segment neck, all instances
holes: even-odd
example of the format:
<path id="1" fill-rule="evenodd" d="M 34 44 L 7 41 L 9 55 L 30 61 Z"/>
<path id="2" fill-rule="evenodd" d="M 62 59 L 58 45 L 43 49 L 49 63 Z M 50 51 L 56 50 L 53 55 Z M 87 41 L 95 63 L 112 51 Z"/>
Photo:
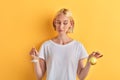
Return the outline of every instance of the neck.
<path id="1" fill-rule="evenodd" d="M 66 44 L 72 41 L 72 39 L 66 34 L 61 34 L 63 35 L 59 35 L 55 38 L 55 42 L 59 43 L 60 44 Z"/>
<path id="2" fill-rule="evenodd" d="M 58 34 L 57 39 L 61 41 L 66 41 L 70 39 L 68 35 L 66 34 L 61 34 L 63 35 L 59 35 Z"/>

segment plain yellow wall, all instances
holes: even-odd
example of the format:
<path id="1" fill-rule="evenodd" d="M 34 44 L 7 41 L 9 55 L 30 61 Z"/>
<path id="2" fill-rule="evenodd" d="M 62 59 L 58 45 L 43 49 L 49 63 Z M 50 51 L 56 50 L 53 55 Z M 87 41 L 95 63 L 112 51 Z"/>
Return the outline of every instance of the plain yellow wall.
<path id="1" fill-rule="evenodd" d="M 52 19 L 55 14 L 55 12 L 62 8 L 67 8 L 71 10 L 72 11 L 75 22 L 75 26 L 74 33 L 69 35 L 71 36 L 71 37 L 80 41 L 83 43 L 89 54 L 93 51 L 100 51 L 104 56 L 103 58 L 99 59 L 97 64 L 94 66 L 92 66 L 86 80 L 120 80 L 120 75 L 119 77 L 120 71 L 120 19 L 120 1 L 118 0 L 1 0 L 0 3 L 0 80 L 35 80 L 35 76 L 33 68 L 33 64 L 30 62 L 31 58 L 28 54 L 33 45 L 34 46 L 35 46 L 38 50 L 41 44 L 41 43 L 48 39 L 49 39 L 55 35 L 55 32 L 52 26 Z"/>

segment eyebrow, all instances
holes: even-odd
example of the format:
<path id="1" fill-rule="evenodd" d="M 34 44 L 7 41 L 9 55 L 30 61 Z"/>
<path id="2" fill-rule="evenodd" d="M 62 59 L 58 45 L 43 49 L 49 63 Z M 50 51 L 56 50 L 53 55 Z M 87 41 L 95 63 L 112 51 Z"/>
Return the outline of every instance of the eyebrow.
<path id="1" fill-rule="evenodd" d="M 64 20 L 64 22 L 68 22 L 68 20 Z M 55 21 L 59 21 L 61 20 L 57 20 Z"/>
<path id="2" fill-rule="evenodd" d="M 68 20 L 63 20 L 66 22 L 68 22 Z"/>

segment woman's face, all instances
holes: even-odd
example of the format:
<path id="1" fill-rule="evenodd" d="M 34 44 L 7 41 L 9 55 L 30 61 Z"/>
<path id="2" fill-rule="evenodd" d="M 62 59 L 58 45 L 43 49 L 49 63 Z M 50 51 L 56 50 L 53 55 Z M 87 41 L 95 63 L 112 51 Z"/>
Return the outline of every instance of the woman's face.
<path id="1" fill-rule="evenodd" d="M 55 27 L 56 31 L 60 34 L 65 33 L 67 33 L 68 29 L 71 27 L 70 18 L 64 15 L 65 14 L 61 14 L 57 16 L 55 20 Z"/>

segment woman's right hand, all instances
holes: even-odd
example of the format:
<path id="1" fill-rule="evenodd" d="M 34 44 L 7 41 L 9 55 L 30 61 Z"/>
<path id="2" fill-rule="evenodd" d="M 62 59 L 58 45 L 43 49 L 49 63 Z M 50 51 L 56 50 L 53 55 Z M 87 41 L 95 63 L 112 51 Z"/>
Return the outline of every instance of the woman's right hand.
<path id="1" fill-rule="evenodd" d="M 30 52 L 31 53 L 29 53 L 33 60 L 34 59 L 38 59 L 38 50 L 37 52 L 36 48 L 33 47 Z"/>

